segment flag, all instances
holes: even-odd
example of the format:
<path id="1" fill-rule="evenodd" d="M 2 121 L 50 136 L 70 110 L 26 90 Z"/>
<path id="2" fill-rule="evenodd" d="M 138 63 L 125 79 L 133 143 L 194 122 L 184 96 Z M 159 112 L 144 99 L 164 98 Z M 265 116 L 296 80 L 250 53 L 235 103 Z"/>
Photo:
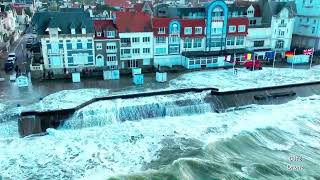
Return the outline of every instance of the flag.
<path id="1" fill-rule="evenodd" d="M 230 63 L 234 63 L 234 56 L 232 55 L 226 55 L 225 57 L 225 61 Z"/>
<path id="2" fill-rule="evenodd" d="M 291 51 L 287 51 L 285 54 L 286 57 L 293 57 L 294 56 L 294 52 Z"/>
<path id="3" fill-rule="evenodd" d="M 306 49 L 303 51 L 304 55 L 313 55 L 314 51 L 314 49 L 312 48 L 310 49 Z"/>
<path id="4" fill-rule="evenodd" d="M 270 51 L 265 53 L 265 57 L 269 59 L 274 59 L 275 53 L 275 51 Z"/>
<path id="5" fill-rule="evenodd" d="M 252 54 L 251 53 L 247 53 L 246 55 L 245 53 L 245 60 L 250 61 L 252 60 Z"/>

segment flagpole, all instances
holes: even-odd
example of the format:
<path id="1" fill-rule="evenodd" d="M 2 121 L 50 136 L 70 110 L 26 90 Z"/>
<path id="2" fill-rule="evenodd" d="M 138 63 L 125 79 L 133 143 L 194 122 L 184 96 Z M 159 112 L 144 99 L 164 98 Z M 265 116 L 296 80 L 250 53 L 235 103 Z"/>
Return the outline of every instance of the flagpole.
<path id="1" fill-rule="evenodd" d="M 253 52 L 253 72 L 255 69 L 255 54 Z"/>
<path id="2" fill-rule="evenodd" d="M 235 76 L 235 70 L 236 58 L 236 54 L 234 52 L 233 63 L 233 73 Z"/>
<path id="3" fill-rule="evenodd" d="M 294 50 L 294 55 L 292 59 L 292 70 L 293 68 L 293 63 L 296 52 L 296 47 Z"/>
<path id="4" fill-rule="evenodd" d="M 272 75 L 274 72 L 275 64 L 276 52 L 275 50 L 274 54 L 273 63 L 273 70 Z"/>
<path id="5" fill-rule="evenodd" d="M 312 52 L 310 66 L 310 70 L 312 67 L 313 60 L 314 54 L 314 48 L 313 46 Z"/>

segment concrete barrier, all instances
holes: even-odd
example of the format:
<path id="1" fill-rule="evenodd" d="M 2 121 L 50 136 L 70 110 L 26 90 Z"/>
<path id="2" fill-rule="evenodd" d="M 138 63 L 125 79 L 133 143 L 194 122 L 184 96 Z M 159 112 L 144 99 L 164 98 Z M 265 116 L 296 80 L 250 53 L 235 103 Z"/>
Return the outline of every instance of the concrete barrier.
<path id="1" fill-rule="evenodd" d="M 95 98 L 91 100 L 73 108 L 52 110 L 43 112 L 39 111 L 30 111 L 22 112 L 19 121 L 19 132 L 21 137 L 27 136 L 33 134 L 45 132 L 47 128 L 56 128 L 77 111 L 86 106 L 95 102 L 108 100 L 121 99 L 129 99 L 162 95 L 167 95 L 183 93 L 199 93 L 205 91 L 212 91 L 209 95 L 205 97 L 204 102 L 211 104 L 213 112 L 223 112 L 228 110 L 231 108 L 240 108 L 252 104 L 264 105 L 267 104 L 281 104 L 293 100 L 297 97 L 305 97 L 320 93 L 320 81 L 315 82 L 296 84 L 292 84 L 280 86 L 266 87 L 221 92 L 214 88 L 193 88 L 172 90 L 153 92 L 148 92 L 120 95 L 110 96 Z M 177 102 L 177 104 L 181 105 L 185 102 Z M 148 107 L 144 109 L 148 112 Z M 153 113 L 145 113 L 149 115 Z M 30 120 L 34 121 L 31 124 Z M 151 104 L 146 104 L 147 106 Z"/>

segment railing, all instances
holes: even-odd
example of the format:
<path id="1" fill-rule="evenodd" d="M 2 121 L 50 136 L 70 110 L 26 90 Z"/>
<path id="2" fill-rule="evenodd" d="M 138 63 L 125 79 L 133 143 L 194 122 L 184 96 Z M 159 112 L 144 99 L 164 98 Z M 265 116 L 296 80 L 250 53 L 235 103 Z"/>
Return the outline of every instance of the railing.
<path id="1" fill-rule="evenodd" d="M 33 71 L 43 71 L 43 65 L 42 64 L 38 64 L 36 65 L 30 64 L 30 70 Z"/>
<path id="2" fill-rule="evenodd" d="M 118 61 L 107 61 L 106 65 L 109 66 L 117 66 L 118 65 Z"/>
<path id="3" fill-rule="evenodd" d="M 121 47 L 131 47 L 131 43 L 130 42 L 126 43 L 127 42 L 121 42 Z"/>
<path id="4" fill-rule="evenodd" d="M 122 58 L 131 58 L 133 56 L 130 54 L 123 54 L 119 56 Z"/>
<path id="5" fill-rule="evenodd" d="M 286 27 L 287 26 L 286 22 L 285 24 L 280 24 L 279 27 Z"/>

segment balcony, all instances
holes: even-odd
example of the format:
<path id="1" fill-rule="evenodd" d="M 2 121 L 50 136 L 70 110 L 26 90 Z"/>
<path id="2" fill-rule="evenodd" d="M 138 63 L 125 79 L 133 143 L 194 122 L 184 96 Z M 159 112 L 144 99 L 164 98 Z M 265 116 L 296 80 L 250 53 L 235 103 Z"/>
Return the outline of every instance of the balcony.
<path id="1" fill-rule="evenodd" d="M 279 27 L 287 27 L 287 23 L 283 23 L 285 24 L 279 24 Z"/>
<path id="2" fill-rule="evenodd" d="M 63 54 L 63 50 L 57 50 L 59 51 L 50 49 L 49 51 L 48 49 L 48 53 L 47 51 L 48 55 L 59 55 Z"/>
<path id="3" fill-rule="evenodd" d="M 108 66 L 117 66 L 118 65 L 118 61 L 107 61 L 106 64 Z"/>
<path id="4" fill-rule="evenodd" d="M 121 42 L 121 47 L 131 47 L 131 43 L 129 42 Z"/>
<path id="5" fill-rule="evenodd" d="M 122 54 L 121 53 L 120 58 L 131 58 L 133 56 L 130 54 Z"/>

